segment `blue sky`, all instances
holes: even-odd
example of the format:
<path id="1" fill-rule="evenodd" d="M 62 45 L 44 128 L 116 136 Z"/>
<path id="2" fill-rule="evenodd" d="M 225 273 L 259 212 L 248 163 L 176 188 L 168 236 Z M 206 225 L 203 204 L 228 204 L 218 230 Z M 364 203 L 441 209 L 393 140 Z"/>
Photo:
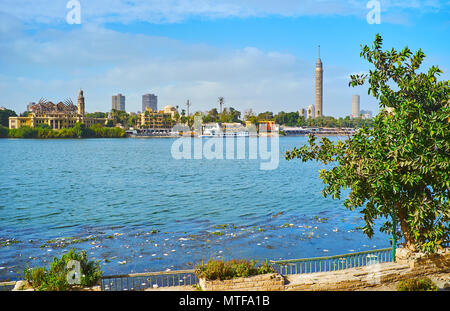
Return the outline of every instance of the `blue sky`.
<path id="1" fill-rule="evenodd" d="M 111 107 L 111 96 L 120 92 L 126 96 L 127 111 L 139 111 L 141 106 L 141 95 L 150 92 L 158 95 L 160 107 L 168 104 L 183 107 L 187 99 L 191 99 L 193 111 L 205 111 L 217 106 L 217 97 L 225 96 L 225 105 L 234 107 L 243 112 L 251 107 L 256 112 L 267 111 L 295 111 L 314 103 L 314 65 L 317 58 L 317 46 L 321 44 L 321 56 L 324 66 L 324 114 L 341 117 L 351 114 L 351 95 L 361 94 L 361 109 L 378 111 L 377 102 L 367 94 L 367 88 L 348 88 L 348 76 L 353 73 L 369 72 L 370 66 L 360 58 L 360 44 L 371 44 L 377 31 L 384 37 L 386 49 L 408 46 L 414 51 L 421 48 L 427 56 L 424 69 L 436 64 L 445 71 L 441 78 L 448 80 L 450 37 L 450 1 L 416 0 L 380 0 L 381 24 L 369 24 L 365 18 L 370 10 L 366 6 L 369 1 L 347 0 L 277 0 L 225 0 L 221 1 L 193 0 L 81 0 L 81 25 L 69 25 L 66 21 L 68 0 L 1 0 L 0 5 L 0 105 L 22 112 L 28 103 L 43 98 L 54 101 L 70 98 L 75 101 L 78 88 L 84 88 L 87 111 L 108 111 Z"/>

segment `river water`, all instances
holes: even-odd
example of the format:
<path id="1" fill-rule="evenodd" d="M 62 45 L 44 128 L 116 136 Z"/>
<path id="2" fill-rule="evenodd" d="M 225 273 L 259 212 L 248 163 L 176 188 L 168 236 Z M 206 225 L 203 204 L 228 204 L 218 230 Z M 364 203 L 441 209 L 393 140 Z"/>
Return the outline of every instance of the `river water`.
<path id="1" fill-rule="evenodd" d="M 26 266 L 48 265 L 54 256 L 59 256 L 71 248 L 87 251 L 90 259 L 100 260 L 105 275 L 138 272 L 184 269 L 210 258 L 287 259 L 322 256 L 389 247 L 389 237 L 377 232 L 372 239 L 367 239 L 357 227 L 363 224 L 359 211 L 348 211 L 342 202 L 321 196 L 322 182 L 318 177 L 319 164 L 314 162 L 286 161 L 283 156 L 284 151 L 306 143 L 306 137 L 279 137 L 279 159 L 277 169 L 261 170 L 261 159 L 250 159 L 247 152 L 245 159 L 175 159 L 170 151 L 176 139 L 95 139 L 49 140 L 0 139 L 0 280 L 17 279 Z"/>

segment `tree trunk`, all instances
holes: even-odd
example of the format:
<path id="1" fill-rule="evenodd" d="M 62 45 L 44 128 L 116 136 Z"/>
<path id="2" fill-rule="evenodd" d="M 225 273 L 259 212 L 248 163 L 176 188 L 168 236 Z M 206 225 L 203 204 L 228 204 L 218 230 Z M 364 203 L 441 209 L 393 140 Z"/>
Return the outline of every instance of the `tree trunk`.
<path id="1" fill-rule="evenodd" d="M 415 244 L 415 240 L 413 236 L 410 233 L 409 228 L 407 222 L 407 214 L 404 208 L 398 203 L 397 205 L 400 224 L 401 230 L 403 234 L 405 242 L 405 248 L 406 248 L 414 252 L 417 251 Z"/>

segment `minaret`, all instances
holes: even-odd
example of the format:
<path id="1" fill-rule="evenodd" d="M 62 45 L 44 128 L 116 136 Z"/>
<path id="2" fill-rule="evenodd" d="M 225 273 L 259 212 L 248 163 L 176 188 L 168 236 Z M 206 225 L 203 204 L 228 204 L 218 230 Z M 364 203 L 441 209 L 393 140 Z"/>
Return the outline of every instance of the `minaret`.
<path id="1" fill-rule="evenodd" d="M 323 68 L 322 63 L 320 57 L 320 44 L 319 46 L 318 53 L 319 51 L 318 59 L 316 63 L 315 72 L 315 117 L 319 117 L 323 116 Z"/>
<path id="2" fill-rule="evenodd" d="M 81 115 L 84 119 L 85 113 L 85 102 L 83 94 L 83 91 L 80 89 L 78 96 L 77 106 L 78 110 L 78 115 Z"/>

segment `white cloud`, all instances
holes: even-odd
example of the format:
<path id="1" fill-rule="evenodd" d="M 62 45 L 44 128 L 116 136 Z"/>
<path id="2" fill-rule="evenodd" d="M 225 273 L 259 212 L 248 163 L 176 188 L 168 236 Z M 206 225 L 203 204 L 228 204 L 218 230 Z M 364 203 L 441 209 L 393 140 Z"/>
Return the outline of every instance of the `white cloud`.
<path id="1" fill-rule="evenodd" d="M 368 0 L 244 0 L 123 0 L 80 0 L 81 8 L 82 22 L 95 23 L 110 22 L 127 23 L 135 21 L 141 21 L 155 23 L 170 23 L 179 22 L 192 17 L 220 18 L 235 17 L 241 18 L 252 17 L 261 17 L 277 15 L 288 17 L 294 17 L 310 15 L 341 15 L 345 16 L 354 15 L 364 19 L 368 11 L 366 7 Z M 0 5 L 0 10 L 24 21 L 43 23 L 64 23 L 66 15 L 69 11 L 66 7 L 67 0 L 1 0 Z M 435 11 L 449 5 L 436 0 L 380 0 L 382 11 L 391 14 L 407 9 L 419 11 Z"/>

